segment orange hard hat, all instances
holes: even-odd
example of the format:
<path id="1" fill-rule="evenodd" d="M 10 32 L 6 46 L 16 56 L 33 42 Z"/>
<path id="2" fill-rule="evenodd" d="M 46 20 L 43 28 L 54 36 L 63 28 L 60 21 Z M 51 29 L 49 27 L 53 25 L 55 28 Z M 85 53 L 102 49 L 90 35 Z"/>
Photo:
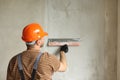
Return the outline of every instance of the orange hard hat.
<path id="1" fill-rule="evenodd" d="M 48 33 L 43 31 L 43 30 L 41 26 L 42 25 L 40 25 L 36 23 L 34 23 L 27 25 L 23 30 L 22 36 L 22 40 L 26 42 L 31 42 L 39 39 L 43 37 L 48 35 Z"/>

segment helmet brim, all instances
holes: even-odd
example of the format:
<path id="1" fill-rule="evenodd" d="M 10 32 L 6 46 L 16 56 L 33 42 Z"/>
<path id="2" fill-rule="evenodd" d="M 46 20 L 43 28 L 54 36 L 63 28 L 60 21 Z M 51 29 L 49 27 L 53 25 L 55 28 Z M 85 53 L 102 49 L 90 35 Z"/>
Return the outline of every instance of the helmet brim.
<path id="1" fill-rule="evenodd" d="M 44 32 L 43 37 L 46 36 L 48 36 L 48 33 L 46 32 Z"/>

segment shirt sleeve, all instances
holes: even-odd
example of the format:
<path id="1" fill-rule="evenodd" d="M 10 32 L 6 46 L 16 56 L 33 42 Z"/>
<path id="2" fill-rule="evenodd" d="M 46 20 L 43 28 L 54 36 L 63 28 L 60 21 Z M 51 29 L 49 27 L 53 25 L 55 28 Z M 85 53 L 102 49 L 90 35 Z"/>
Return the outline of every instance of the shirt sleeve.
<path id="1" fill-rule="evenodd" d="M 10 72 L 12 72 L 10 68 L 10 64 L 9 63 L 7 70 L 7 76 L 6 80 L 13 80 L 13 74 Z"/>
<path id="2" fill-rule="evenodd" d="M 49 61 L 52 68 L 55 73 L 59 68 L 60 66 L 60 62 L 56 56 L 54 55 L 49 54 Z"/>
<path id="3" fill-rule="evenodd" d="M 14 80 L 15 73 L 14 72 L 13 66 L 15 63 L 15 58 L 12 58 L 9 63 L 8 65 L 7 72 L 6 80 Z"/>

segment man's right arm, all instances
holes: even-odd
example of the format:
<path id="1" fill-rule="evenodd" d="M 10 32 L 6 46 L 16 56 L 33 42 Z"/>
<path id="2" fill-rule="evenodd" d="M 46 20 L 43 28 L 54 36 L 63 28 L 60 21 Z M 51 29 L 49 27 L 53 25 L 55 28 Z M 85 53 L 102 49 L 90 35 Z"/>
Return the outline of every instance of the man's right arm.
<path id="1" fill-rule="evenodd" d="M 62 51 L 60 53 L 60 66 L 58 70 L 58 71 L 62 72 L 66 70 L 67 68 L 67 63 L 65 53 L 66 52 Z"/>
<path id="2" fill-rule="evenodd" d="M 67 68 L 67 62 L 65 53 L 69 52 L 68 51 L 68 46 L 67 45 L 63 45 L 62 47 L 61 45 L 60 52 L 60 66 L 58 70 L 58 71 L 62 72 L 66 70 Z"/>

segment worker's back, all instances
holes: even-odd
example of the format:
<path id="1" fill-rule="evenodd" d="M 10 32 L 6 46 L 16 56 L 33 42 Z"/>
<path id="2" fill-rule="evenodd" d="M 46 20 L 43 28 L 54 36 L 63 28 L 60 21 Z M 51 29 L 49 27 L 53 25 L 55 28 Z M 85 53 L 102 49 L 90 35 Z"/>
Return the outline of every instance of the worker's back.
<path id="1" fill-rule="evenodd" d="M 53 55 L 51 55 L 47 53 L 43 53 L 41 56 L 40 60 L 38 64 L 38 68 L 36 72 L 35 79 L 36 80 L 51 80 L 52 78 L 52 76 L 53 72 L 57 71 L 59 69 L 60 63 L 58 59 Z M 26 80 L 30 80 L 31 78 L 31 76 L 33 68 L 34 63 L 36 59 L 36 58 L 40 52 L 35 50 L 28 50 L 21 53 L 22 62 L 23 70 L 23 71 L 25 79 Z M 17 58 L 18 54 L 17 56 L 13 57 L 10 62 L 9 64 L 8 73 L 9 75 L 7 76 L 7 80 L 21 80 L 20 75 L 18 68 L 18 62 Z"/>

